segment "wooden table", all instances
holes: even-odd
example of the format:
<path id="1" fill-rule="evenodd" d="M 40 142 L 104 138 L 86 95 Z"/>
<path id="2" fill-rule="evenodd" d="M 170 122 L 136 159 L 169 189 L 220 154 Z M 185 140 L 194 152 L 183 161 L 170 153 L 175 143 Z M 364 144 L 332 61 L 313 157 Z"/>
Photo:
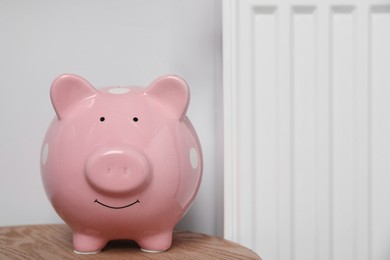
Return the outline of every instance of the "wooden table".
<path id="1" fill-rule="evenodd" d="M 134 242 L 125 240 L 112 241 L 108 243 L 101 253 L 90 255 L 78 255 L 73 252 L 71 231 L 66 225 L 60 224 L 54 225 L 39 225 L 8 227 L 0 227 L 0 259 L 261 259 L 254 252 L 238 244 L 216 237 L 197 233 L 187 232 L 179 232 L 175 231 L 173 235 L 173 243 L 171 249 L 165 252 L 157 253 L 148 253 L 142 252 Z"/>

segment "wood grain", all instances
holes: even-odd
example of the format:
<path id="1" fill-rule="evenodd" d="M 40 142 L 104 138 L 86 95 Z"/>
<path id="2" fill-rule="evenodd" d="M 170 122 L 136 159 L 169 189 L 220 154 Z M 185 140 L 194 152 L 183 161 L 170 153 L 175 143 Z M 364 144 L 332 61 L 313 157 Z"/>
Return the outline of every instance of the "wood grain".
<path id="1" fill-rule="evenodd" d="M 175 231 L 173 235 L 173 243 L 171 249 L 165 252 L 157 253 L 146 253 L 141 251 L 135 242 L 127 240 L 118 240 L 109 242 L 102 252 L 92 255 L 78 255 L 73 252 L 72 243 L 72 233 L 68 226 L 60 224 L 54 225 L 39 225 L 8 227 L 0 227 L 0 259 L 164 259 L 261 259 L 254 252 L 238 244 L 216 237 L 198 233 Z"/>

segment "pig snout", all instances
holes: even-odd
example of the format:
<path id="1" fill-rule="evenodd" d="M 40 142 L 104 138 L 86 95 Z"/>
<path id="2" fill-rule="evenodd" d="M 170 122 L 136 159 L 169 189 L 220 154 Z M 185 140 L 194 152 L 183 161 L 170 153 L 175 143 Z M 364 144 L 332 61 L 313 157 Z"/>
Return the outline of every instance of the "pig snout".
<path id="1" fill-rule="evenodd" d="M 86 165 L 85 174 L 88 182 L 96 191 L 111 195 L 123 195 L 138 192 L 147 186 L 150 180 L 151 172 L 150 166 L 146 158 L 139 152 L 134 149 L 126 147 L 121 147 L 117 148 L 110 148 L 98 149 L 91 154 L 87 160 Z"/>

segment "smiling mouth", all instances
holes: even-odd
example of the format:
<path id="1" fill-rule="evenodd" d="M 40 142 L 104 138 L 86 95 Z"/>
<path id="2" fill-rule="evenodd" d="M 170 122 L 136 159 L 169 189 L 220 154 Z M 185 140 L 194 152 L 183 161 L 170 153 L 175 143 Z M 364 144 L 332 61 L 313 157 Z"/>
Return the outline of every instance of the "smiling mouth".
<path id="1" fill-rule="evenodd" d="M 118 207 L 110 206 L 106 204 L 102 203 L 96 199 L 95 199 L 94 203 L 97 203 L 105 207 L 113 209 L 121 209 L 129 207 L 135 204 L 140 203 L 140 201 L 138 199 L 134 202 L 127 205 Z"/>

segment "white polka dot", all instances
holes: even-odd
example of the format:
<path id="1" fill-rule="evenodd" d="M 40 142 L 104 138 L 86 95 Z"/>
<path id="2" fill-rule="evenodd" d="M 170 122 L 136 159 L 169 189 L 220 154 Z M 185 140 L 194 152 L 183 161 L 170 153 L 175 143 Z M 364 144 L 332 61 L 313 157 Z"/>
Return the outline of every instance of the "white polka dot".
<path id="1" fill-rule="evenodd" d="M 198 167 L 199 161 L 198 154 L 195 148 L 193 147 L 192 147 L 189 152 L 189 157 L 192 168 L 195 169 Z"/>
<path id="2" fill-rule="evenodd" d="M 48 157 L 49 150 L 49 146 L 47 142 L 42 149 L 41 156 L 41 161 L 43 165 L 45 165 L 47 161 Z"/>
<path id="3" fill-rule="evenodd" d="M 129 92 L 130 90 L 127 88 L 119 87 L 115 87 L 117 88 L 111 88 L 107 90 L 109 92 L 107 93 L 114 94 L 124 94 Z"/>

